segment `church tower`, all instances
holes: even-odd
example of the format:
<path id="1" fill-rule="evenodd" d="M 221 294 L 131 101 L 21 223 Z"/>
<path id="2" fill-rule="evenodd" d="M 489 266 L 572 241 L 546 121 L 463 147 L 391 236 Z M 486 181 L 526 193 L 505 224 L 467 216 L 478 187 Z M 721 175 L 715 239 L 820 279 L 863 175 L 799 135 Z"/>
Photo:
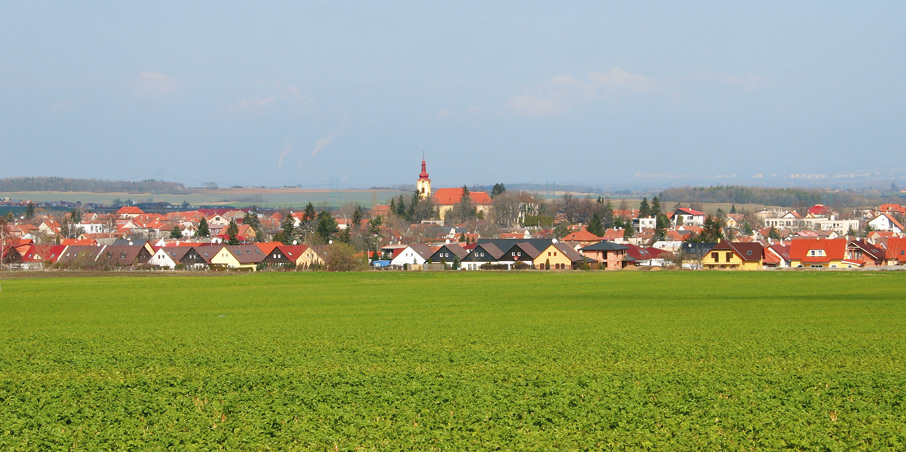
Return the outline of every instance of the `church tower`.
<path id="1" fill-rule="evenodd" d="M 421 164 L 421 173 L 419 174 L 419 178 L 416 185 L 416 188 L 420 198 L 429 198 L 431 195 L 431 181 L 428 174 L 426 170 L 426 163 L 424 157 Z"/>

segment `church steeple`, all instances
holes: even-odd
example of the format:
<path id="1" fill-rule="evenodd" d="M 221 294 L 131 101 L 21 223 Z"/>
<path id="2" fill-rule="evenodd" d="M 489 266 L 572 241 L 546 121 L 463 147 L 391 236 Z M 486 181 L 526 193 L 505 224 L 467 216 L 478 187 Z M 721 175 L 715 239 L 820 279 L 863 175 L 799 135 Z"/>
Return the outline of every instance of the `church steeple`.
<path id="1" fill-rule="evenodd" d="M 423 154 L 423 159 L 421 163 L 421 173 L 419 174 L 419 178 L 417 182 L 417 189 L 418 193 L 421 198 L 426 198 L 430 197 L 431 193 L 431 181 L 427 172 L 426 167 L 426 162 Z"/>

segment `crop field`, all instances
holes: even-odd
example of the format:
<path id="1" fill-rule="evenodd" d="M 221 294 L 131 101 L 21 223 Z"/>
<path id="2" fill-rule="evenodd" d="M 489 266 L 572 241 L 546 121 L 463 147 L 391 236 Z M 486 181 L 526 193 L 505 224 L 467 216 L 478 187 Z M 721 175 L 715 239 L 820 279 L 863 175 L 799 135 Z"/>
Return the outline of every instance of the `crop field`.
<path id="1" fill-rule="evenodd" d="M 117 276 L 3 280 L 0 295 L 0 450 L 639 450 L 905 450 L 906 438 L 906 272 L 596 272 L 288 273 L 151 277 Z"/>

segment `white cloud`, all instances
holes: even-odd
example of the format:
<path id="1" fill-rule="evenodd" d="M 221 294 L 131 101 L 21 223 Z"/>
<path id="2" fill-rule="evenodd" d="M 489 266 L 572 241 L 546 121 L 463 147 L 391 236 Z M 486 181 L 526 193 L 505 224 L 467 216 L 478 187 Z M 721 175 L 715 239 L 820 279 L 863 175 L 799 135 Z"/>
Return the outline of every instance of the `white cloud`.
<path id="1" fill-rule="evenodd" d="M 135 93 L 140 96 L 153 99 L 170 96 L 176 91 L 178 84 L 174 79 L 161 73 L 149 71 L 145 71 L 132 78 L 131 84 Z"/>
<path id="2" fill-rule="evenodd" d="M 656 88 L 655 82 L 649 77 L 637 74 L 633 74 L 621 68 L 614 68 L 607 72 L 600 72 L 590 73 L 582 80 L 569 75 L 557 75 L 538 87 L 528 90 L 509 99 L 505 106 L 509 111 L 528 116 L 555 116 L 563 113 L 576 104 L 586 104 L 604 95 L 614 95 L 620 92 L 646 93 L 652 91 Z"/>
<path id="3" fill-rule="evenodd" d="M 614 68 L 607 72 L 602 73 L 598 72 L 589 74 L 589 80 L 598 88 L 603 88 L 609 91 L 623 90 L 627 90 L 639 93 L 651 92 L 655 89 L 656 85 L 652 79 L 646 76 L 638 74 L 633 74 L 621 68 Z"/>

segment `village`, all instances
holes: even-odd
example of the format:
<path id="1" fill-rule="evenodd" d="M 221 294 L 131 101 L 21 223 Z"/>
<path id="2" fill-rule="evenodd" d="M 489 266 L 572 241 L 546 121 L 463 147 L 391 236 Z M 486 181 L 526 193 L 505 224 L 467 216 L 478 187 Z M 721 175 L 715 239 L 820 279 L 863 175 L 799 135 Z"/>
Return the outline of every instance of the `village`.
<path id="1" fill-rule="evenodd" d="M 78 269 L 117 270 L 336 270 L 534 270 L 715 269 L 756 270 L 790 268 L 835 268 L 842 269 L 903 266 L 906 262 L 906 239 L 903 224 L 906 207 L 898 204 L 884 204 L 852 213 L 841 213 L 819 203 L 802 211 L 771 209 L 751 213 L 719 210 L 709 215 L 691 206 L 677 205 L 666 211 L 657 198 L 643 199 L 637 209 L 629 209 L 624 200 L 615 206 L 609 199 L 576 198 L 567 193 L 557 200 L 545 200 L 525 192 L 511 193 L 500 183 L 490 193 L 460 188 L 432 188 L 424 158 L 414 194 L 366 209 L 356 204 L 332 211 L 308 204 L 304 211 L 241 209 L 201 209 L 149 214 L 134 206 L 124 206 L 114 213 L 102 214 L 76 208 L 63 215 L 40 214 L 29 208 L 22 217 L 6 216 L 2 223 L 2 269 L 14 270 Z"/>

